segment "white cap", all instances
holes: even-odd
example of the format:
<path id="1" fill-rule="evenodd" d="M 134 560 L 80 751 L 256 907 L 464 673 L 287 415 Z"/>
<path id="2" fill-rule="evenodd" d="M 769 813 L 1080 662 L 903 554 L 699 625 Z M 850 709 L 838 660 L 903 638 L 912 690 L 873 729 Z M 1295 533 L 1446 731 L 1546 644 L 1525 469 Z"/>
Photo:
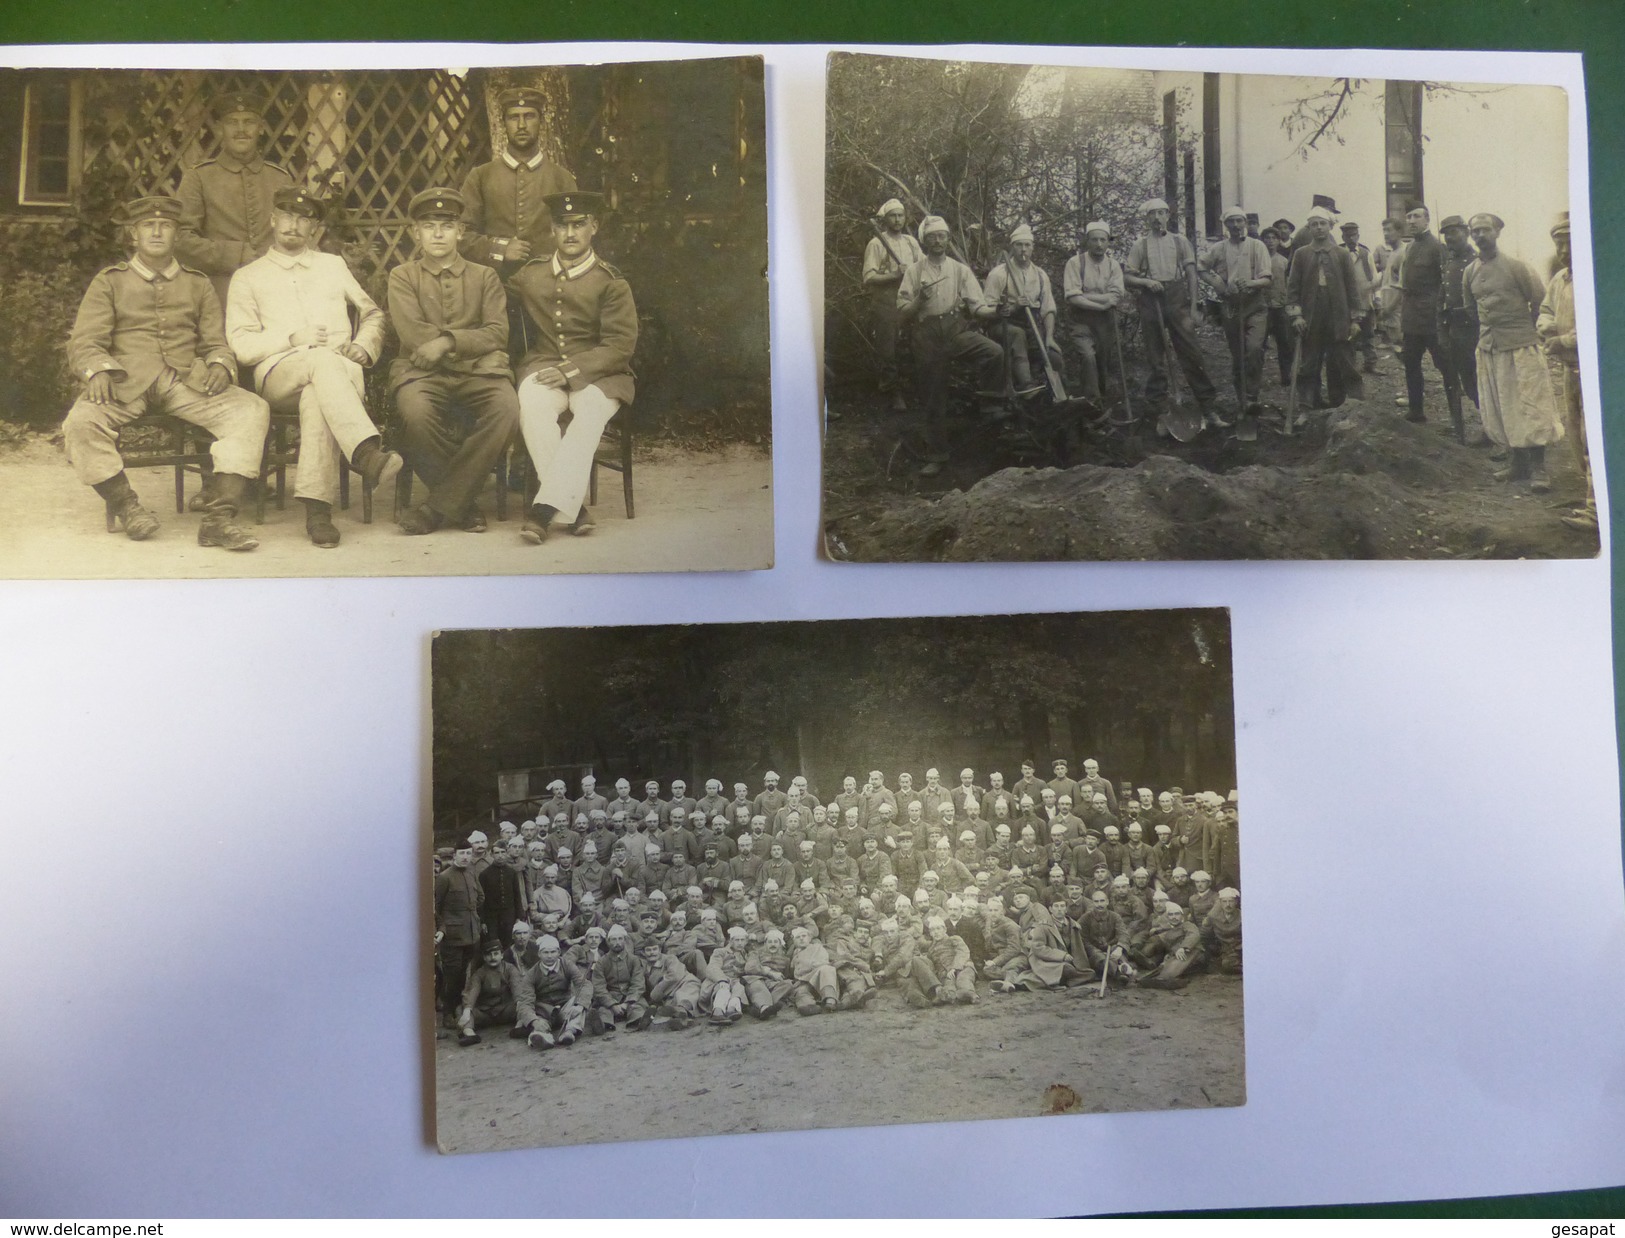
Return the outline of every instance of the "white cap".
<path id="1" fill-rule="evenodd" d="M 888 214 L 894 211 L 905 211 L 905 207 L 898 199 L 894 197 L 885 202 L 877 211 L 877 216 L 883 217 Z"/>
<path id="2" fill-rule="evenodd" d="M 948 226 L 942 217 L 935 215 L 927 215 L 920 223 L 918 231 L 919 238 L 923 241 L 930 234 L 936 232 L 949 232 Z"/>

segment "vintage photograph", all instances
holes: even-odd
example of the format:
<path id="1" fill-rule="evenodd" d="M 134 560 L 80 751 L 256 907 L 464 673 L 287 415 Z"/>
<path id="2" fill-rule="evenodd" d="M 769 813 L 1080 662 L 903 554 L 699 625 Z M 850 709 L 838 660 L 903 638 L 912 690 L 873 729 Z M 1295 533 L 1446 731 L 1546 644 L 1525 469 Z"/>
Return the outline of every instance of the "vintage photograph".
<path id="1" fill-rule="evenodd" d="M 760 56 L 584 66 L 286 71 L 0 69 L 0 524 L 0 577 L 342 576 L 763 569 L 773 563 L 764 75 Z"/>
<path id="2" fill-rule="evenodd" d="M 433 903 L 421 949 L 433 953 L 434 1132 L 442 1152 L 897 1123 L 1243 1105 L 1242 902 L 1229 612 L 1212 609 L 643 627 L 441 632 L 432 642 L 433 814 L 424 881 Z"/>
<path id="3" fill-rule="evenodd" d="M 1581 392 L 1570 252 L 1569 97 L 1559 86 L 1064 67 L 832 53 L 828 62 L 825 233 L 824 549 L 832 559 L 867 561 L 1580 558 L 1597 555 L 1600 543 Z"/>

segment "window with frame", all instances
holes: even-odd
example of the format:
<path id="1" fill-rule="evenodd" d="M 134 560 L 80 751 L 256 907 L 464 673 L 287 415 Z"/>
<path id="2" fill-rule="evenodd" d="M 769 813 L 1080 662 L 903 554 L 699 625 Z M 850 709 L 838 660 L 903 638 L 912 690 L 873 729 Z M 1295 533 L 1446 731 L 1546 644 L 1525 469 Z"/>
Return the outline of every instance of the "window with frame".
<path id="1" fill-rule="evenodd" d="M 32 79 L 24 86 L 21 160 L 19 169 L 18 204 L 26 206 L 69 206 L 78 183 L 81 152 L 80 131 L 80 94 L 78 83 L 69 77 L 52 75 Z"/>

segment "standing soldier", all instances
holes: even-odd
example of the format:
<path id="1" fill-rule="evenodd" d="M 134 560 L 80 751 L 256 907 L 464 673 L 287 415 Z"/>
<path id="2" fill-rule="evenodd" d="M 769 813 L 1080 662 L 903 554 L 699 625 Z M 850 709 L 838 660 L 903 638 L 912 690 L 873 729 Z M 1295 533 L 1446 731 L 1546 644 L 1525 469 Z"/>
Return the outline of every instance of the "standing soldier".
<path id="1" fill-rule="evenodd" d="M 1577 329 L 1574 310 L 1569 215 L 1565 210 L 1551 230 L 1556 249 L 1558 268 L 1548 283 L 1536 325 L 1543 347 L 1554 366 L 1559 383 L 1567 434 L 1576 455 L 1585 490 L 1584 500 L 1576 512 L 1562 517 L 1563 524 L 1580 531 L 1596 532 L 1598 525 L 1588 452 L 1578 367 Z"/>
<path id="2" fill-rule="evenodd" d="M 971 363 L 984 415 L 998 412 L 999 401 L 992 389 L 998 385 L 1002 351 L 997 343 L 970 328 L 968 317 L 982 302 L 982 289 L 970 268 L 947 255 L 948 227 L 946 221 L 935 215 L 924 218 L 919 229 L 924 256 L 905 272 L 896 296 L 901 320 L 911 323 L 917 399 L 924 420 L 925 462 L 919 472 L 922 477 L 935 477 L 949 458 L 946 435 L 949 368 L 956 360 Z"/>
<path id="3" fill-rule="evenodd" d="M 1498 250 L 1498 238 L 1505 224 L 1497 215 L 1482 212 L 1471 217 L 1468 230 L 1480 254 L 1463 275 L 1466 303 L 1476 313 L 1480 326 L 1477 362 L 1482 417 L 1488 437 L 1511 452 L 1509 467 L 1496 473 L 1497 481 L 1529 481 L 1531 490 L 1541 494 L 1551 490 L 1545 459 L 1546 446 L 1563 438 L 1563 424 L 1559 419 L 1535 324 L 1546 291 L 1528 265 Z"/>
<path id="4" fill-rule="evenodd" d="M 1117 259 L 1107 252 L 1110 236 L 1110 226 L 1101 220 L 1087 224 L 1080 251 L 1067 261 L 1063 271 L 1063 294 L 1068 337 L 1078 360 L 1078 396 L 1097 403 L 1109 392 L 1120 399 L 1119 383 L 1111 377 L 1111 359 L 1116 351 L 1116 310 L 1125 295 L 1124 273 Z"/>
<path id="5" fill-rule="evenodd" d="M 212 109 L 220 145 L 218 155 L 184 171 L 177 192 L 183 207 L 175 249 L 182 262 L 209 275 L 221 305 L 227 304 L 228 286 L 233 273 L 265 254 L 271 246 L 272 214 L 276 191 L 294 187 L 294 179 L 286 170 L 263 159 L 260 146 L 265 135 L 264 100 L 248 92 L 234 92 L 215 99 Z"/>
<path id="6" fill-rule="evenodd" d="M 1205 421 L 1215 418 L 1216 389 L 1205 370 L 1193 323 L 1198 305 L 1196 256 L 1187 238 L 1167 231 L 1169 207 L 1162 198 L 1152 198 L 1142 205 L 1146 232 L 1134 242 L 1123 265 L 1125 283 L 1138 292 L 1149 369 L 1144 394 L 1149 403 L 1160 403 L 1168 398 L 1166 347 L 1171 345 Z"/>
<path id="7" fill-rule="evenodd" d="M 901 202 L 893 197 L 882 206 L 878 214 L 884 229 L 868 241 L 863 258 L 862 282 L 870 303 L 870 314 L 880 371 L 879 388 L 882 393 L 892 395 L 892 411 L 904 411 L 906 407 L 900 390 L 896 355 L 900 324 L 897 292 L 905 270 L 923 257 L 921 246 L 905 229 L 906 213 Z"/>
<path id="8" fill-rule="evenodd" d="M 147 540 L 159 530 L 157 518 L 140 504 L 126 475 L 118 446 L 118 429 L 151 409 L 200 426 L 214 436 L 210 454 L 219 478 L 198 531 L 198 544 L 242 552 L 254 549 L 259 542 L 233 523 L 250 478 L 257 477 L 268 421 L 266 402 L 234 385 L 235 363 L 226 342 L 220 305 L 208 277 L 177 262 L 174 251 L 183 204 L 174 197 L 148 197 L 129 204 L 122 215 L 133 242 L 133 257 L 97 273 L 83 297 L 68 344 L 68 361 L 83 390 L 63 424 L 64 449 L 80 481 L 93 487 L 104 500 L 109 530 L 121 522 L 130 540 Z"/>
<path id="9" fill-rule="evenodd" d="M 512 282 L 534 334 L 521 363 L 518 391 L 521 429 L 539 481 L 521 536 L 533 545 L 546 542 L 554 516 L 563 515 L 572 534 L 582 535 L 594 526 L 585 504 L 593 461 L 603 430 L 622 407 L 631 403 L 636 392 L 630 366 L 640 330 L 631 288 L 617 270 L 598 257 L 592 247 L 603 205 L 602 194 L 572 191 L 549 195 L 545 201 L 551 220 L 553 253 L 532 258 Z M 559 424 L 566 410 L 572 415 L 567 430 Z"/>
<path id="10" fill-rule="evenodd" d="M 1436 368 L 1443 376 L 1447 363 L 1443 361 L 1438 334 L 1439 303 L 1443 271 L 1443 248 L 1430 231 L 1430 214 L 1427 208 L 1419 204 L 1408 211 L 1406 217 L 1412 238 L 1402 262 L 1401 322 L 1402 344 L 1401 357 L 1406 374 L 1407 396 L 1400 403 L 1408 408 L 1407 421 L 1424 422 L 1422 356 L 1430 354 Z"/>
<path id="11" fill-rule="evenodd" d="M 458 246 L 467 259 L 493 267 L 506 283 L 530 260 L 550 257 L 554 250 L 552 220 L 547 205 L 548 196 L 576 189 L 576 180 L 568 170 L 544 157 L 541 147 L 542 118 L 547 99 L 535 88 L 516 87 L 502 91 L 497 98 L 505 141 L 501 155 L 472 169 L 462 184 L 467 229 Z M 531 344 L 517 296 L 510 299 L 510 354 L 517 360 Z"/>
<path id="12" fill-rule="evenodd" d="M 1350 253 L 1330 241 L 1331 214 L 1318 206 L 1309 213 L 1310 240 L 1292 255 L 1288 280 L 1288 313 L 1293 329 L 1303 337 L 1299 376 L 1309 379 L 1309 403 L 1315 407 L 1340 407 L 1351 389 L 1358 393 L 1360 378 L 1353 365 L 1351 341 L 1358 332 L 1358 285 Z M 1326 368 L 1326 396 L 1321 400 L 1321 366 Z"/>
<path id="13" fill-rule="evenodd" d="M 1444 381 L 1447 402 L 1457 442 L 1481 447 L 1488 443 L 1481 426 L 1475 426 L 1471 439 L 1466 432 L 1462 399 L 1464 391 L 1478 407 L 1478 391 L 1475 352 L 1479 332 L 1478 325 L 1466 305 L 1463 276 L 1475 257 L 1465 220 L 1460 215 L 1450 215 L 1441 222 L 1440 236 L 1443 242 L 1437 328 L 1439 351 L 1436 355 Z"/>
<path id="14" fill-rule="evenodd" d="M 519 412 L 506 348 L 509 330 L 505 293 L 492 268 L 465 260 L 457 251 L 465 202 L 454 189 L 432 188 L 415 195 L 409 206 L 418 255 L 390 272 L 388 297 L 390 315 L 400 338 L 400 355 L 390 365 L 390 385 L 399 417 L 405 460 L 431 490 L 414 529 L 452 522 L 477 533 L 486 527 L 476 500 L 481 486 L 517 431 Z"/>
<path id="15" fill-rule="evenodd" d="M 1242 413 L 1256 414 L 1261 392 L 1264 347 L 1268 316 L 1265 294 L 1273 282 L 1272 257 L 1262 241 L 1245 235 L 1246 213 L 1238 207 L 1231 207 L 1222 220 L 1228 236 L 1205 252 L 1198 266 L 1213 277 L 1219 286 L 1225 333 L 1232 360 L 1232 369 Z M 1115 793 L 1107 795 L 1115 807 Z"/>
<path id="16" fill-rule="evenodd" d="M 1373 337 L 1375 292 L 1377 272 L 1370 249 L 1359 240 L 1359 224 L 1348 220 L 1340 225 L 1343 248 L 1351 254 L 1357 276 L 1361 284 L 1360 299 L 1364 312 L 1359 319 L 1360 333 L 1359 347 L 1361 352 L 1364 374 L 1376 373 L 1376 357 Z"/>
<path id="17" fill-rule="evenodd" d="M 1011 381 L 1016 395 L 1031 395 L 1044 389 L 1044 383 L 1034 383 L 1030 355 L 1035 349 L 1047 353 L 1053 366 L 1059 367 L 1063 362 L 1054 339 L 1056 307 L 1049 275 L 1032 261 L 1035 234 L 1024 222 L 1010 234 L 1008 258 L 993 267 L 987 275 L 977 316 L 989 323 L 991 336 L 1003 345 Z"/>

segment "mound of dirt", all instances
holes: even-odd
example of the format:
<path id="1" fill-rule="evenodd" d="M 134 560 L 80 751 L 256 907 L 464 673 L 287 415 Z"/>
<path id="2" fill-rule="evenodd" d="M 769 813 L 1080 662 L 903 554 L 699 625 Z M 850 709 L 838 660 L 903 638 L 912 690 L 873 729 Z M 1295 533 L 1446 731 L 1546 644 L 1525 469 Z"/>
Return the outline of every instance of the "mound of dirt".
<path id="1" fill-rule="evenodd" d="M 1598 538 L 1562 526 L 1553 505 L 1581 484 L 1564 447 L 1548 452 L 1558 491 L 1549 497 L 1494 482 L 1485 451 L 1458 446 L 1436 423 L 1413 424 L 1374 403 L 1352 403 L 1309 429 L 1323 446 L 1305 456 L 1301 442 L 1268 435 L 1253 453 L 1151 455 L 1127 468 L 1084 463 L 1068 469 L 1006 468 L 936 499 L 906 498 L 876 513 L 854 513 L 832 528 L 831 555 L 871 561 L 974 561 L 1538 557 L 1587 557 L 1598 553 Z"/>

